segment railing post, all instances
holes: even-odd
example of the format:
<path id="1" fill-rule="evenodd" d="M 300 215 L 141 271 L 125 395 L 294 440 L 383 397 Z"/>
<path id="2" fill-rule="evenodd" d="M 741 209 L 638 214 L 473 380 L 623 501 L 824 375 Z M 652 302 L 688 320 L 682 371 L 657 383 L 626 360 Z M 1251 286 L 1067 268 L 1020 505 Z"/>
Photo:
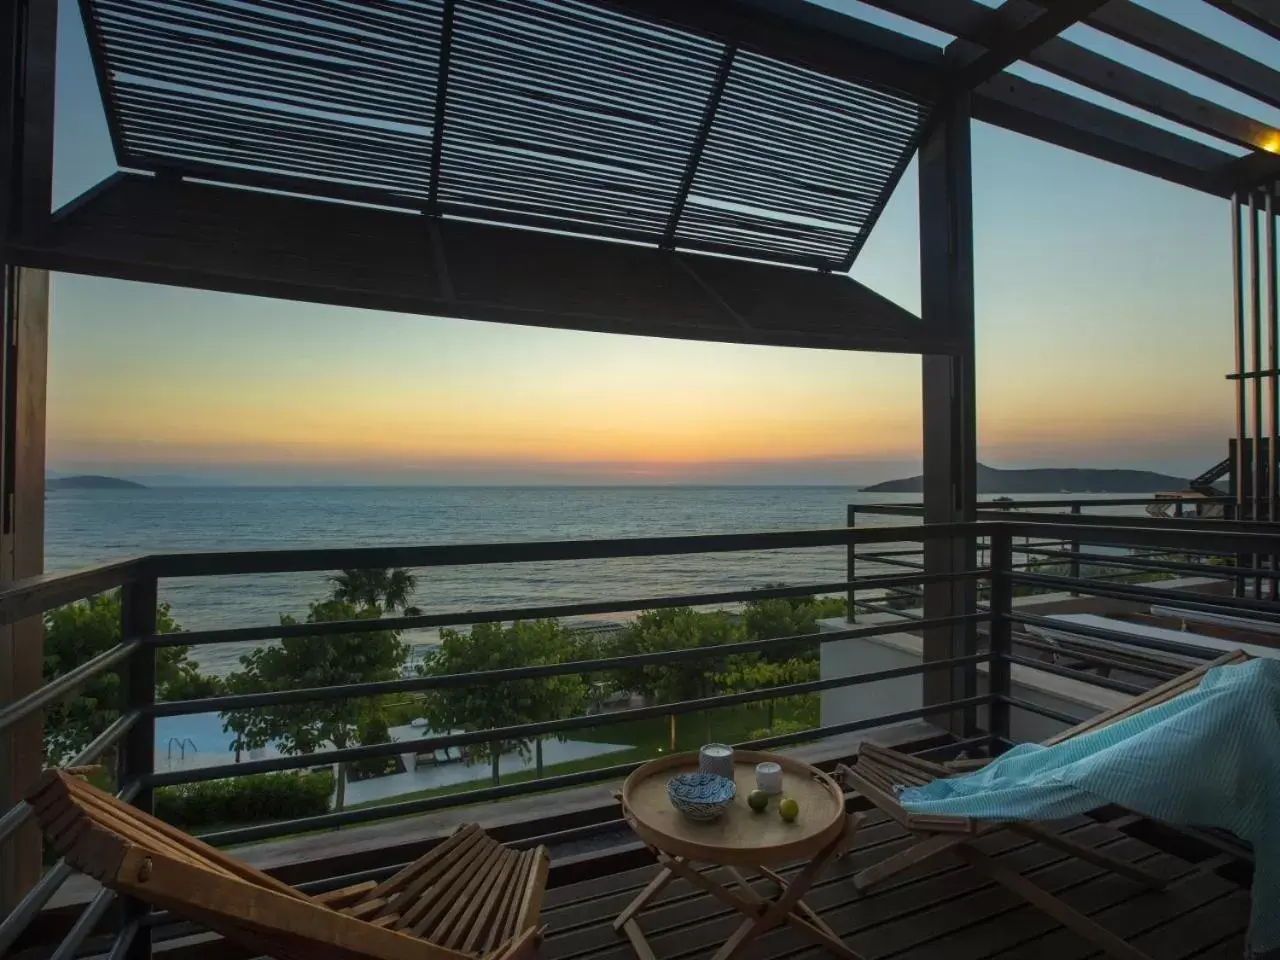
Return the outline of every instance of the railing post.
<path id="1" fill-rule="evenodd" d="M 1005 740 L 1010 740 L 1009 704 L 1000 698 L 1011 696 L 1011 670 L 1008 658 L 1012 650 L 1012 624 L 1011 619 L 1013 587 L 1011 576 L 1013 567 L 1012 539 L 1008 530 L 997 527 L 990 536 L 991 580 L 990 603 L 990 650 L 993 657 L 990 666 L 990 693 L 994 698 L 989 707 L 990 730 L 992 734 Z"/>
<path id="2" fill-rule="evenodd" d="M 154 636 L 157 624 L 157 579 L 152 575 L 128 581 L 122 589 L 122 640 Z M 155 718 L 148 714 L 142 716 L 125 737 L 120 748 L 117 767 L 117 788 L 122 789 L 140 778 L 152 774 L 154 766 Z M 155 703 L 156 683 L 156 647 L 143 645 L 124 662 L 122 673 L 122 712 L 147 708 Z M 144 925 L 138 929 L 123 960 L 149 960 L 152 946 L 151 929 Z M 121 898 L 121 927 L 149 911 L 148 905 L 132 898 Z M 131 803 L 145 812 L 152 813 L 154 808 L 154 790 L 148 785 L 137 791 Z"/>
<path id="3" fill-rule="evenodd" d="M 851 623 L 856 622 L 856 592 L 853 584 L 856 574 L 856 556 L 855 545 L 851 540 L 847 545 L 846 573 L 847 589 L 847 621 Z M 846 526 L 851 529 L 856 526 L 856 504 L 847 504 Z"/>

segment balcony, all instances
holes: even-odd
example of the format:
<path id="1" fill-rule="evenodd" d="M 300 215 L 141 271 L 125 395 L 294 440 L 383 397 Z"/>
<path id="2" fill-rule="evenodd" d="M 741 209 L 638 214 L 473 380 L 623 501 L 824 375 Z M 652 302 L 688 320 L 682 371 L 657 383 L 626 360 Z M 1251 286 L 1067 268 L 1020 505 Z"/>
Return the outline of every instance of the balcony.
<path id="1" fill-rule="evenodd" d="M 11 726 L 107 671 L 120 672 L 127 700 L 119 718 L 67 765 L 93 764 L 114 751 L 119 759 L 113 786 L 124 799 L 146 807 L 156 787 L 595 729 L 651 718 L 684 717 L 787 697 L 820 696 L 823 720 L 818 726 L 753 739 L 739 745 L 789 751 L 825 769 L 852 758 L 866 737 L 932 758 L 1000 753 L 1028 726 L 1061 730 L 1120 696 L 1142 691 L 1181 665 L 1208 661 L 1220 650 L 1194 633 L 1179 641 L 1117 620 L 1104 627 L 1074 624 L 1069 642 L 1045 639 L 1035 629 L 1064 624 L 1021 603 L 1058 595 L 1222 617 L 1257 628 L 1255 654 L 1275 656 L 1266 632 L 1280 617 L 1270 602 L 1201 591 L 1176 578 L 1209 571 L 1209 580 L 1268 579 L 1269 536 L 1220 521 L 1117 518 L 1101 524 L 1019 518 L 1015 514 L 970 524 L 863 527 L 753 534 L 456 546 L 162 555 L 15 583 L 0 593 L 0 621 L 14 622 L 104 590 L 124 589 L 122 643 L 0 712 L 0 730 Z M 878 597 L 918 584 L 926 589 L 925 610 L 873 613 L 811 634 L 478 672 L 156 703 L 154 674 L 157 651 L 176 637 L 155 634 L 157 585 L 172 577 L 248 577 L 282 572 L 401 566 L 421 568 L 508 563 L 542 564 L 597 558 L 833 549 L 846 550 L 851 564 L 847 580 L 753 590 L 330 622 L 323 632 L 342 635 L 379 627 L 460 626 L 525 619 L 740 603 L 761 597 L 841 594 Z M 477 821 L 514 846 L 548 845 L 552 855 L 542 957 L 627 957 L 632 947 L 612 930 L 611 919 L 652 876 L 652 857 L 621 818 L 610 788 L 641 762 L 609 763 L 607 758 L 588 768 L 310 816 L 215 831 L 204 838 L 310 893 L 386 876 L 439 841 L 460 821 Z M 488 729 L 462 729 L 400 741 L 194 767 L 156 769 L 156 718 L 387 694 L 465 688 L 511 680 L 712 662 L 733 654 L 818 648 L 823 673 L 815 680 Z M 1116 808 L 1055 825 L 1079 841 L 1138 860 L 1173 881 L 1157 894 L 1030 841 L 997 834 L 983 841 L 989 852 L 1153 957 L 1237 957 L 1248 920 L 1251 853 L 1236 840 L 1210 831 L 1169 828 Z M 849 945 L 869 957 L 1089 956 L 1093 947 L 958 862 L 927 865 L 871 893 L 857 895 L 848 875 L 903 848 L 908 836 L 893 822 L 872 817 L 850 855 L 822 877 L 809 900 Z M 148 950 L 179 960 L 240 955 L 230 945 L 186 921 L 125 904 L 56 861 L 0 927 L 0 946 L 22 957 L 143 956 Z M 676 882 L 644 917 L 657 957 L 708 955 L 738 920 L 727 907 Z M 962 573 L 859 574 L 858 556 L 957 543 L 975 559 Z M 177 635 L 184 644 L 212 644 L 316 633 L 310 624 L 219 629 Z M 1096 579 L 1081 558 L 1109 548 L 1120 560 L 1169 580 Z M 913 637 L 925 653 L 887 667 L 849 654 L 863 644 L 888 642 Z M 931 592 L 972 588 L 972 613 L 933 616 Z M 1076 698 L 1074 713 L 1025 692 L 1059 683 L 1095 693 Z M 779 957 L 814 951 L 783 928 L 752 948 Z M 1073 576 L 1028 569 L 1027 551 L 1068 552 Z M 0 817 L 0 840 L 29 828 L 30 809 L 21 803 Z M 850 702 L 864 705 L 856 716 L 831 718 Z M 952 656 L 936 657 L 938 635 L 951 644 Z M 849 810 L 869 807 L 851 791 Z"/>

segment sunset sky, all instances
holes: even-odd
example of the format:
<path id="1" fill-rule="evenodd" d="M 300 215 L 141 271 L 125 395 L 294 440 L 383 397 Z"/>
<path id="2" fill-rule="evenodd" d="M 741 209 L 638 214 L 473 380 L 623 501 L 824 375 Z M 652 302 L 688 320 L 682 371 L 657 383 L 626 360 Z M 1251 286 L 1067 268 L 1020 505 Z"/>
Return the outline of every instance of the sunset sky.
<path id="1" fill-rule="evenodd" d="M 169 475 L 241 482 L 601 482 L 868 483 L 915 469 L 920 457 L 920 358 L 641 339 L 362 311 L 60 275 L 54 279 L 49 405 L 49 468 L 140 476 Z M 974 131 L 980 456 L 990 465 L 1134 466 L 1191 475 L 1223 456 L 1232 423 L 1231 394 L 1222 376 L 1232 365 L 1228 203 L 977 123 Z M 114 168 L 75 4 L 63 0 L 58 98 L 56 189 L 58 203 L 70 199 Z M 919 308 L 915 167 L 908 172 L 855 268 L 853 276 L 914 312 Z M 1079 26 L 1066 36 L 1280 127 L 1279 113 Z M 1246 29 L 1198 0 L 1140 0 L 1264 61 L 1280 62 L 1280 43 Z M 1029 78 L 1078 93 L 1073 85 L 1020 66 Z M 830 4 L 886 20 L 847 1 Z"/>

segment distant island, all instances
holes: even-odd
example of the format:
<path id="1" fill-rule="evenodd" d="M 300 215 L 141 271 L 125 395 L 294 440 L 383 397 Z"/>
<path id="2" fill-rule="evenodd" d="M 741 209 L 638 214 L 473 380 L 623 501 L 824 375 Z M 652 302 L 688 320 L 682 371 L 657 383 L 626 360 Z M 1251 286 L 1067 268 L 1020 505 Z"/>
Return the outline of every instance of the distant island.
<path id="1" fill-rule="evenodd" d="M 46 478 L 46 490 L 83 489 L 147 489 L 144 485 L 133 481 L 108 476 L 92 475 L 79 475 L 75 476 L 52 478 Z"/>
<path id="2" fill-rule="evenodd" d="M 1049 468 L 1035 469 L 998 469 L 979 464 L 977 468 L 978 494 L 1039 494 L 1068 493 L 1146 494 L 1182 490 L 1187 488 L 1188 480 L 1148 471 L 1116 469 Z M 921 493 L 923 488 L 921 475 L 908 478 L 889 481 L 862 488 L 864 493 Z"/>

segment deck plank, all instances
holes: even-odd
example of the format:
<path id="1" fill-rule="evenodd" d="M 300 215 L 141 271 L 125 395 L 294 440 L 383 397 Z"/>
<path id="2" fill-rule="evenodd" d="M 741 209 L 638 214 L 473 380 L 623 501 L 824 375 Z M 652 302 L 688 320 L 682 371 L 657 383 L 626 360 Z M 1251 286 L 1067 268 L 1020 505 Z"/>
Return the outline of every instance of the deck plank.
<path id="1" fill-rule="evenodd" d="M 852 874 L 905 847 L 912 840 L 895 822 L 880 821 L 860 831 L 856 849 L 826 872 L 805 899 L 848 944 L 871 960 L 1084 960 L 1097 956 L 1097 949 L 1012 893 L 983 877 L 957 858 L 938 858 L 860 895 L 851 882 Z M 1160 850 L 1105 823 L 1081 817 L 1056 826 L 1075 841 L 1104 850 L 1172 881 L 1166 891 L 1155 891 L 1035 841 L 1004 831 L 981 839 L 978 847 L 1159 960 L 1228 960 L 1237 955 L 1248 921 L 1249 893 L 1220 876 Z M 652 877 L 655 867 L 628 871 L 607 879 L 560 888 L 556 903 L 543 915 L 549 931 L 541 952 L 542 960 L 635 960 L 628 939 L 612 930 L 611 920 Z M 705 960 L 740 925 L 741 915 L 681 881 L 675 881 L 638 918 L 657 960 Z M 829 954 L 784 925 L 763 935 L 752 947 L 750 960 L 820 960 Z M 749 876 L 753 890 L 770 897 L 777 893 L 770 881 Z M 803 865 L 795 864 L 778 872 L 790 877 Z M 722 881 L 719 868 L 707 867 L 709 873 Z"/>
<path id="2" fill-rule="evenodd" d="M 840 928 L 841 911 L 853 910 L 867 918 L 854 924 L 857 928 L 907 914 L 957 891 L 967 892 L 983 881 L 965 864 L 940 858 L 930 864 L 923 864 L 886 886 L 860 894 L 851 882 L 851 875 L 889 854 L 898 844 L 880 845 L 869 849 L 860 845 L 850 856 L 837 863 L 805 898 L 842 936 L 848 932 Z M 740 925 L 741 915 L 704 897 L 697 896 L 645 911 L 639 921 L 658 957 L 665 959 L 712 952 Z M 627 960 L 630 950 L 611 929 L 590 928 L 558 941 L 552 935 L 543 946 L 546 960 L 590 957 L 594 960 Z M 1017 869 L 1027 869 L 1046 862 L 1062 860 L 1065 856 L 1012 833 L 1002 832 L 983 839 L 979 845 L 989 854 L 1007 859 Z M 772 955 L 776 950 L 809 949 L 809 943 L 784 926 L 764 934 L 753 949 L 756 956 Z M 1080 839 L 1113 835 L 1104 826 L 1082 819 L 1071 835 Z M 752 888 L 763 894 L 772 895 L 772 885 L 756 879 Z M 911 841 L 903 834 L 899 835 L 902 847 Z M 855 950 L 863 948 L 851 940 Z"/>
<path id="3" fill-rule="evenodd" d="M 1211 873 L 1190 870 L 1164 891 L 1141 891 L 1137 895 L 1109 905 L 1091 915 L 1095 920 L 1118 935 L 1132 942 L 1204 904 L 1240 891 L 1224 880 Z M 990 960 L 1020 960 L 1031 955 L 1056 960 L 1084 960 L 1097 954 L 1097 947 L 1068 930 L 1055 926 L 1051 933 L 999 954 Z"/>

